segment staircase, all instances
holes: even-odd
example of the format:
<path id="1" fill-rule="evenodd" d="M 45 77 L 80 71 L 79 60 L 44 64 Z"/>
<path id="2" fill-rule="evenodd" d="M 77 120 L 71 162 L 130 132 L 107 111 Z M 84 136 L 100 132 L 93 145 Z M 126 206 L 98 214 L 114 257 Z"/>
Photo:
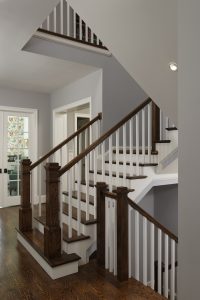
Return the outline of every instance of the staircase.
<path id="1" fill-rule="evenodd" d="M 29 159 L 22 161 L 22 182 L 21 207 L 19 213 L 19 222 L 18 239 L 33 256 L 47 273 L 54 279 L 78 272 L 78 266 L 87 263 L 91 255 L 97 250 L 97 263 L 108 270 L 122 282 L 132 277 L 155 290 L 166 298 L 175 299 L 176 295 L 177 245 L 179 239 L 144 211 L 138 205 L 145 195 L 153 186 L 177 183 L 177 159 L 178 133 L 177 129 L 163 114 L 152 100 L 148 99 L 102 136 L 100 132 L 101 113 L 95 118 L 33 164 Z M 69 157 L 68 145 L 72 142 L 79 145 L 78 155 L 73 158 Z M 42 193 L 44 178 L 46 182 L 46 197 L 42 197 Z M 42 177 L 43 165 L 45 165 L 46 177 Z M 81 149 L 83 135 L 86 145 Z M 39 180 L 39 185 L 35 187 L 37 176 Z"/>

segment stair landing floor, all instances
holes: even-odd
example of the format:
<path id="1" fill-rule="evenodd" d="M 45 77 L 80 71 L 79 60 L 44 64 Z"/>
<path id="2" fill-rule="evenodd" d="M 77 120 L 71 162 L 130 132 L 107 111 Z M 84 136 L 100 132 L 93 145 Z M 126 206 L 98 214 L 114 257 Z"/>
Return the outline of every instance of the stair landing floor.
<path id="1" fill-rule="evenodd" d="M 0 299 L 9 300 L 9 299 L 22 300 L 78 300 L 117 299 L 138 300 L 165 299 L 152 291 L 151 289 L 146 287 L 134 280 L 130 280 L 126 283 L 119 284 L 109 273 L 96 266 L 94 259 L 87 265 L 80 267 L 79 273 L 55 280 L 50 278 L 20 244 L 16 241 L 16 232 L 15 228 L 18 224 L 18 207 L 8 208 L 0 209 L 0 220 L 1 240 L 0 255 L 1 259 L 0 268 Z"/>

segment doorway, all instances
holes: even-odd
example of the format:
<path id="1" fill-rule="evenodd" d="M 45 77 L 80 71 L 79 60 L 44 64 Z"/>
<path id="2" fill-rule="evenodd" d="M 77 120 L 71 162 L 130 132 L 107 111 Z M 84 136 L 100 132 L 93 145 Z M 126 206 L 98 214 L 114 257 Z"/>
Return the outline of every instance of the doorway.
<path id="1" fill-rule="evenodd" d="M 35 155 L 33 153 L 37 155 L 36 138 L 37 131 L 33 132 L 33 128 L 37 129 L 37 111 L 28 112 L 25 110 L 19 111 L 18 109 L 14 110 L 8 110 L 8 108 L 0 109 L 0 150 L 0 196 L 0 207 L 6 207 L 18 205 L 20 204 L 20 194 L 21 196 L 20 183 L 21 180 L 20 175 L 20 161 L 26 158 L 35 159 Z M 35 149 L 33 151 L 33 144 Z"/>

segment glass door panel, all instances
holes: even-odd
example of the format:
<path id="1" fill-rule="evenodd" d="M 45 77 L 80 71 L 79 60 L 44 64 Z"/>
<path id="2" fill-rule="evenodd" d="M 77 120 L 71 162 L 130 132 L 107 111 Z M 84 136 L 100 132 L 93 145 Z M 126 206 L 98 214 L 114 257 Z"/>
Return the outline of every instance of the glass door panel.
<path id="1" fill-rule="evenodd" d="M 4 187 L 6 187 L 5 195 L 4 202 L 5 200 L 4 206 L 18 205 L 20 202 L 20 164 L 21 160 L 29 157 L 29 143 L 30 127 L 29 116 L 19 113 L 4 113 L 4 155 L 5 159 L 4 168 Z"/>

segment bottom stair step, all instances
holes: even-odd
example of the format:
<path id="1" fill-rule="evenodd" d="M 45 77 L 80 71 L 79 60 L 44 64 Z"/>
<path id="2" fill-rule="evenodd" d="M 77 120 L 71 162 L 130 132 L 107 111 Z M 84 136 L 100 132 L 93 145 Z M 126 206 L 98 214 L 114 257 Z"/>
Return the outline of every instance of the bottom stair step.
<path id="1" fill-rule="evenodd" d="M 78 234 L 76 230 L 74 229 L 72 229 L 72 236 L 73 237 L 69 238 L 68 231 L 68 225 L 64 223 L 63 224 L 63 240 L 68 243 L 71 243 L 79 241 L 85 240 L 90 238 L 90 236 L 87 236 L 83 234 L 79 235 Z M 46 218 L 44 215 L 42 216 L 35 217 L 35 221 L 36 220 L 42 224 L 43 225 L 47 224 L 46 223 Z"/>
<path id="2" fill-rule="evenodd" d="M 64 252 L 63 253 L 60 257 L 49 259 L 44 256 L 44 237 L 42 233 L 39 230 L 35 229 L 32 230 L 27 232 L 21 232 L 18 228 L 17 231 L 30 245 L 50 266 L 54 268 L 55 267 L 59 266 L 73 262 L 78 261 L 80 258 L 77 254 L 73 253 L 72 254 L 68 254 Z"/>

